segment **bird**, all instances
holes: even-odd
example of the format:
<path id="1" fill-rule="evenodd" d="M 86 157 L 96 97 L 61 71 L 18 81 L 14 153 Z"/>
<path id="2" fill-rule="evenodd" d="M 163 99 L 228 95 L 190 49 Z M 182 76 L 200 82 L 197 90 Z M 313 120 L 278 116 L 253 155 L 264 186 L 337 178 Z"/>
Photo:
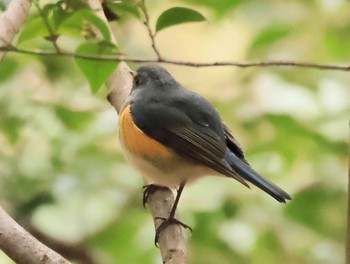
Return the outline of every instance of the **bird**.
<path id="1" fill-rule="evenodd" d="M 169 215 L 156 230 L 155 244 L 157 241 L 160 233 L 170 225 L 176 223 L 187 228 L 191 228 L 175 218 L 176 209 L 183 190 L 186 184 L 190 184 L 204 176 L 222 176 L 236 180 L 248 188 L 248 182 L 256 186 L 281 203 L 291 200 L 291 196 L 282 189 L 256 172 L 250 165 L 246 159 L 243 150 L 228 127 L 222 120 L 218 112 L 210 102 L 200 95 L 184 87 L 163 67 L 151 64 L 139 67 L 134 75 L 132 89 L 120 111 L 119 120 L 119 138 L 124 154 L 131 165 L 135 167 L 143 177 L 147 185 L 144 192 L 144 206 L 151 191 L 158 186 L 177 190 L 175 200 Z"/>

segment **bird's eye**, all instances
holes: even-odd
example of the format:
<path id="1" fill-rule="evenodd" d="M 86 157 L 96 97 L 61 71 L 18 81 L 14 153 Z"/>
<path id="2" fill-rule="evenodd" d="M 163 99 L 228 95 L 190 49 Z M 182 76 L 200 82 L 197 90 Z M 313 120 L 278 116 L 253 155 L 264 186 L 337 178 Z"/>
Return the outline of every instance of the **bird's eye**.
<path id="1" fill-rule="evenodd" d="M 142 79 L 140 75 L 136 75 L 138 76 L 135 76 L 134 81 L 135 86 L 138 86 L 142 84 Z"/>

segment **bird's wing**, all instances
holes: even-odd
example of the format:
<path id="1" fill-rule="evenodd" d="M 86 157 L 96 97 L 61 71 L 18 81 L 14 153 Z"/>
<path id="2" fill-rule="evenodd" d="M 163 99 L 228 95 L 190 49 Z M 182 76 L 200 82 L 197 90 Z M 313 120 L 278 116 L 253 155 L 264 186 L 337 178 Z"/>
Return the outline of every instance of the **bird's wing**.
<path id="1" fill-rule="evenodd" d="M 226 124 L 222 123 L 225 135 L 227 147 L 229 148 L 232 153 L 233 153 L 240 159 L 248 165 L 249 165 L 248 161 L 245 158 L 243 150 L 238 142 L 234 137 L 230 129 Z"/>
<path id="2" fill-rule="evenodd" d="M 204 99 L 198 96 L 187 100 L 181 100 L 181 105 L 180 107 L 174 98 L 170 104 L 159 103 L 150 105 L 146 108 L 136 111 L 131 111 L 136 124 L 144 133 L 162 143 L 180 155 L 198 163 L 205 165 L 218 172 L 233 177 L 243 184 L 247 185 L 242 177 L 235 172 L 230 166 L 225 159 L 228 149 L 226 145 L 225 136 L 221 121 L 215 109 Z M 137 108 L 137 104 L 133 107 Z"/>
<path id="3" fill-rule="evenodd" d="M 244 179 L 235 172 L 226 161 L 225 157 L 227 149 L 226 145 L 221 140 L 210 128 L 200 128 L 198 126 L 184 127 L 170 127 L 166 128 L 168 141 L 168 146 L 181 155 L 207 166 L 216 171 L 225 175 L 229 175 L 235 178 L 243 184 L 246 185 Z"/>

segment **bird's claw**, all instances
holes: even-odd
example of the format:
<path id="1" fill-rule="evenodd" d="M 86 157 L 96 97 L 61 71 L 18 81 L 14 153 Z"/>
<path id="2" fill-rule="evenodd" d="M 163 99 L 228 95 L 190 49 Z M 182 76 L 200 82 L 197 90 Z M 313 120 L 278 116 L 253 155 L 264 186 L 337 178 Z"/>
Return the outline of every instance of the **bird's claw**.
<path id="1" fill-rule="evenodd" d="M 160 186 L 153 184 L 143 185 L 143 199 L 142 203 L 144 208 L 146 208 L 146 203 L 147 203 L 150 196 L 154 194 L 157 190 L 164 188 L 167 188 L 165 187 Z"/>
<path id="2" fill-rule="evenodd" d="M 163 220 L 163 221 L 156 229 L 155 239 L 154 242 L 156 247 L 158 247 L 158 242 L 160 234 L 168 227 L 175 224 L 178 225 L 182 226 L 183 228 L 188 229 L 192 232 L 193 231 L 191 227 L 189 225 L 185 224 L 182 222 L 173 217 L 168 218 L 162 217 L 155 217 L 155 220 Z"/>

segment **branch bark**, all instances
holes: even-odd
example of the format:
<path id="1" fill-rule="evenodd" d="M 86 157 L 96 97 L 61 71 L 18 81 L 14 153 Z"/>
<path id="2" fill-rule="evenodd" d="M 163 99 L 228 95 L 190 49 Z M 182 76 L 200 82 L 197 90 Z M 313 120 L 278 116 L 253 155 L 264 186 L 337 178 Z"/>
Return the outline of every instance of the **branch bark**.
<path id="1" fill-rule="evenodd" d="M 172 225 L 164 230 L 161 234 L 158 242 L 162 258 L 164 264 L 182 264 L 186 263 L 186 253 L 185 242 L 180 225 Z M 126 63 L 122 61 L 119 65 L 117 69 L 113 74 L 106 85 L 109 91 L 108 100 L 114 107 L 119 114 L 121 109 L 129 94 L 132 86 L 133 79 L 130 69 Z M 154 222 L 156 228 L 160 225 L 162 220 L 155 219 L 157 217 L 168 217 L 170 213 L 174 200 L 173 192 L 168 189 L 161 188 L 149 196 L 148 203 Z M 108 24 L 108 22 L 103 12 L 100 0 L 88 0 L 89 7 L 96 12 L 96 14 Z M 115 38 L 113 38 L 114 44 L 118 44 Z"/>
<path id="2" fill-rule="evenodd" d="M 48 264 L 69 264 L 69 262 L 61 256 L 41 243 L 26 231 L 19 225 L 0 207 L 0 249 L 18 264 L 39 264 L 43 263 Z M 23 25 L 28 15 L 31 4 L 31 0 L 12 0 L 9 4 L 6 11 L 0 16 L 0 47 L 5 46 L 10 46 L 15 36 Z M 6 52 L 0 52 L 0 62 L 4 57 Z"/>
<path id="3" fill-rule="evenodd" d="M 349 157 L 348 158 L 348 206 L 347 225 L 347 241 L 345 249 L 346 255 L 346 264 L 350 264 L 350 120 L 349 122 L 349 128 L 348 126 L 349 132 L 349 140 L 348 145 L 349 143 L 348 153 Z"/>
<path id="4" fill-rule="evenodd" d="M 31 235 L 56 252 L 58 252 L 67 259 L 68 259 L 75 263 L 86 264 L 98 264 L 97 258 L 95 258 L 92 252 L 84 245 L 80 243 L 69 242 L 67 241 L 62 241 L 51 237 L 42 232 L 30 224 L 27 227 L 25 224 L 25 229 L 29 231 Z"/>
<path id="5" fill-rule="evenodd" d="M 0 247 L 2 251 L 18 264 L 71 264 L 67 260 L 40 242 L 31 235 L 23 228 L 16 223 L 0 206 Z"/>
<path id="6" fill-rule="evenodd" d="M 117 70 L 112 74 L 109 80 L 106 85 L 109 92 L 108 99 L 114 107 L 119 114 L 123 104 L 129 94 L 132 87 L 133 78 L 131 74 L 131 70 L 125 62 L 121 61 L 118 66 Z M 101 1 L 97 0 L 86 0 L 91 9 L 108 25 L 107 19 L 103 11 Z M 113 32 L 111 31 L 110 27 L 108 27 L 110 31 L 111 35 L 111 40 L 114 44 L 118 45 L 117 41 L 114 36 Z"/>
<path id="7" fill-rule="evenodd" d="M 6 12 L 4 12 L 0 18 L 0 47 L 5 46 L 11 44 L 16 34 L 17 34 L 27 18 L 31 4 L 31 0 L 12 0 L 9 4 L 7 8 Z M 0 62 L 4 57 L 6 52 L 0 52 Z"/>
<path id="8" fill-rule="evenodd" d="M 177 225 L 171 225 L 164 230 L 160 233 L 158 242 L 163 262 L 163 264 L 182 264 L 187 263 L 187 252 L 186 248 L 185 241 L 182 231 L 181 226 Z M 166 188 L 160 188 L 154 193 L 149 196 L 148 200 L 148 204 L 152 214 L 154 220 L 155 228 L 156 229 L 159 227 L 163 220 L 154 218 L 159 217 L 168 218 L 171 210 L 174 203 L 174 197 L 172 191 Z"/>

